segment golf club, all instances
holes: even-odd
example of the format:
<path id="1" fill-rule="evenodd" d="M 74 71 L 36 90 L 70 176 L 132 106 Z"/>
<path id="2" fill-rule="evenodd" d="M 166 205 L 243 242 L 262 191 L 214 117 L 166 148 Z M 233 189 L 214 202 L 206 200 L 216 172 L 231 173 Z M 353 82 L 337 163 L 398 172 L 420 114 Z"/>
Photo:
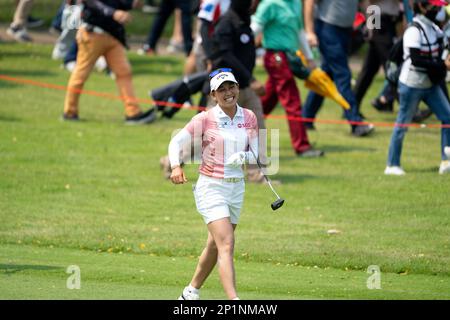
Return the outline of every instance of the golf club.
<path id="1" fill-rule="evenodd" d="M 264 174 L 262 166 L 258 158 L 255 154 L 249 144 L 249 149 L 253 155 L 256 160 L 258 166 L 261 172 L 269 186 L 273 193 L 276 195 L 277 199 L 277 200 L 272 203 L 271 206 L 271 207 L 274 211 L 278 209 L 284 205 L 285 200 L 279 196 L 273 187 L 269 178 Z"/>

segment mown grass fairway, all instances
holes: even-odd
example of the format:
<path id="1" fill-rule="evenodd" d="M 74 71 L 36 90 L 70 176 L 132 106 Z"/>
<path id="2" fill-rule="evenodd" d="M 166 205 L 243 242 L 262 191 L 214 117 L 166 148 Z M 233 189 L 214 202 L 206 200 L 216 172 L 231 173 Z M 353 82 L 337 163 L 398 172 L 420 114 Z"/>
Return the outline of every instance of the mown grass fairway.
<path id="1" fill-rule="evenodd" d="M 195 209 L 191 187 L 197 176 L 197 165 L 188 166 L 187 172 L 190 183 L 184 186 L 175 186 L 164 180 L 159 168 L 159 157 L 165 154 L 172 131 L 183 126 L 194 115 L 195 111 L 183 110 L 171 121 L 159 120 L 150 126 L 128 127 L 123 124 L 123 110 L 120 102 L 92 96 L 81 96 L 81 123 L 60 122 L 65 92 L 0 80 L 0 299 L 81 299 L 175 299 L 190 279 L 198 256 L 206 239 L 206 229 Z M 318 160 L 297 159 L 292 151 L 285 121 L 268 119 L 268 128 L 280 129 L 280 171 L 274 178 L 283 181 L 276 189 L 287 201 L 276 213 L 269 208 L 274 197 L 267 186 L 248 184 L 242 217 L 237 232 L 236 261 L 238 289 L 241 299 L 450 299 L 450 177 L 438 175 L 440 134 L 438 129 L 411 129 L 406 138 L 402 163 L 408 175 L 400 178 L 383 176 L 391 128 L 378 128 L 373 138 L 351 138 L 348 125 L 317 124 L 318 131 L 310 132 L 310 140 L 326 151 L 326 157 Z M 51 46 L 0 44 L 0 74 L 60 85 L 67 85 L 68 74 L 50 59 Z M 181 76 L 183 60 L 177 57 L 142 58 L 130 52 L 137 95 L 146 99 L 148 90 L 169 82 Z M 116 85 L 108 76 L 93 73 L 84 89 L 116 94 Z M 383 82 L 378 78 L 361 111 L 372 121 L 394 122 L 395 115 L 378 113 L 368 104 Z M 202 292 L 202 298 L 225 298 L 216 271 Z M 77 264 L 81 269 L 81 290 L 67 290 L 66 267 Z M 366 285 L 369 265 L 378 265 L 381 269 L 381 290 L 369 290 Z M 342 113 L 334 103 L 326 102 L 319 119 L 340 119 Z M 259 67 L 256 76 L 265 81 L 265 72 Z M 341 234 L 327 235 L 328 229 L 338 229 Z M 301 85 L 303 100 L 307 93 Z M 275 113 L 284 114 L 280 106 Z"/>

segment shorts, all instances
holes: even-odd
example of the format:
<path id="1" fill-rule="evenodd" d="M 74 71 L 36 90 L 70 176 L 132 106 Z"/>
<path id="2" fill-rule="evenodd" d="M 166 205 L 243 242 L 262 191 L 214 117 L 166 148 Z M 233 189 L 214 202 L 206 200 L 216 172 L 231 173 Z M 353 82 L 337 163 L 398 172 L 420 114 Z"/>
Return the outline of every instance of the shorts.
<path id="1" fill-rule="evenodd" d="M 198 211 L 202 216 L 206 224 L 227 217 L 229 217 L 232 224 L 238 224 L 239 219 L 244 197 L 245 189 L 244 178 L 237 182 L 228 182 L 223 179 L 213 178 L 200 174 L 197 184 L 193 188 L 196 205 Z"/>

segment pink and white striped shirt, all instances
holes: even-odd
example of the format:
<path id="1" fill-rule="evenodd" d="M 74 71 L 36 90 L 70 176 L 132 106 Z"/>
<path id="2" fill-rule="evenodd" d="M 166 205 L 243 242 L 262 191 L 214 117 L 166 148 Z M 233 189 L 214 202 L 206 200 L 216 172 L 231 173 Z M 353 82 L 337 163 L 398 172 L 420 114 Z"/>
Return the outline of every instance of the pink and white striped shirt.
<path id="1" fill-rule="evenodd" d="M 237 106 L 237 112 L 232 120 L 217 104 L 214 108 L 196 115 L 192 119 L 171 141 L 169 145 L 169 158 L 172 167 L 180 164 L 180 154 L 184 145 L 189 144 L 193 141 L 201 141 L 202 151 L 202 162 L 199 169 L 200 173 L 207 176 L 217 178 L 244 178 L 242 167 L 236 168 L 225 164 L 230 156 L 238 152 L 245 151 L 250 163 L 256 163 L 255 156 L 258 157 L 258 129 L 256 116 L 253 112 L 247 109 Z"/>

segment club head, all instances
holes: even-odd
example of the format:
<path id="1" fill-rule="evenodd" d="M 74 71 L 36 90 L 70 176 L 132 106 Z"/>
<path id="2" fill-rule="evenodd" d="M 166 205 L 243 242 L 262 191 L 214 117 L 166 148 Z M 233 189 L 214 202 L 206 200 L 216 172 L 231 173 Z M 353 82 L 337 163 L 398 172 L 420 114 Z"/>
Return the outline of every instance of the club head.
<path id="1" fill-rule="evenodd" d="M 278 209 L 283 206 L 285 200 L 281 198 L 277 200 L 271 204 L 271 207 L 274 211 Z"/>

